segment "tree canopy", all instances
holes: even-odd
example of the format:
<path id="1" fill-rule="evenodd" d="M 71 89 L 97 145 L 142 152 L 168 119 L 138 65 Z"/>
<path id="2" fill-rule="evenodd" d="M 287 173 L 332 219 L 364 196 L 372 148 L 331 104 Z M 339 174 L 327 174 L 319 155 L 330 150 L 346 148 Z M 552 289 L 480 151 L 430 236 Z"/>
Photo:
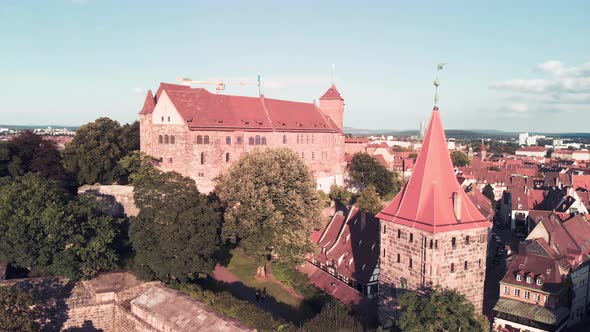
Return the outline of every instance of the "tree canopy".
<path id="1" fill-rule="evenodd" d="M 357 199 L 357 204 L 360 210 L 364 212 L 371 213 L 369 214 L 375 215 L 380 212 L 383 208 L 383 204 L 381 199 L 379 195 L 376 191 L 374 185 L 368 185 L 360 194 Z"/>
<path id="2" fill-rule="evenodd" d="M 420 295 L 412 291 L 407 291 L 403 293 L 398 297 L 398 301 L 400 308 L 400 314 L 399 318 L 395 323 L 402 331 L 415 332 L 471 331 L 487 331 L 488 329 L 485 318 L 475 314 L 473 305 L 465 299 L 466 298 L 453 290 L 435 288 L 426 291 L 425 294 Z"/>
<path id="3" fill-rule="evenodd" d="M 490 200 L 493 206 L 495 205 L 495 201 L 494 188 L 489 184 L 485 184 L 487 185 L 483 188 L 482 193 L 485 196 Z"/>
<path id="4" fill-rule="evenodd" d="M 121 127 L 118 122 L 105 117 L 102 117 L 79 128 L 71 142 L 67 144 L 64 153 L 64 165 L 66 169 L 76 175 L 77 180 L 79 184 L 93 184 L 97 182 L 104 184 L 111 184 L 117 180 L 121 174 L 121 170 L 119 166 L 119 160 L 130 152 L 139 149 L 139 128 L 136 123 Z"/>
<path id="5" fill-rule="evenodd" d="M 453 164 L 453 166 L 458 167 L 467 166 L 470 164 L 470 160 L 468 156 L 464 153 L 460 151 L 452 151 L 450 156 Z"/>
<path id="6" fill-rule="evenodd" d="M 152 169 L 134 181 L 134 200 L 140 211 L 137 217 L 131 220 L 129 234 L 132 245 L 136 253 L 134 267 L 139 272 L 139 276 L 145 279 L 159 279 L 165 281 L 172 279 L 178 279 L 184 281 L 200 273 L 211 273 L 216 263 L 216 256 L 220 243 L 220 236 L 221 214 L 207 201 L 207 196 L 200 194 L 194 181 L 175 172 L 165 173 Z"/>
<path id="7" fill-rule="evenodd" d="M 352 315 L 349 307 L 334 300 L 332 300 L 325 305 L 322 309 L 321 312 L 311 319 L 305 322 L 302 327 L 297 331 L 301 332 L 329 331 L 350 332 L 363 331 L 362 325 L 356 317 Z"/>
<path id="8" fill-rule="evenodd" d="M 315 188 L 316 184 L 308 168 L 297 154 L 288 148 L 256 150 L 243 155 L 218 182 L 219 196 L 226 206 L 225 216 L 222 231 L 222 239 L 239 245 L 246 254 L 255 259 L 260 266 L 264 266 L 272 260 L 287 262 L 301 262 L 307 252 L 312 251 L 314 247 L 310 237 L 314 227 L 319 227 L 320 203 Z"/>
<path id="9" fill-rule="evenodd" d="M 354 154 L 352 159 L 348 167 L 348 175 L 349 173 L 348 185 L 356 190 L 361 191 L 369 185 L 373 185 L 381 197 L 399 190 L 399 181 L 395 181 L 398 175 L 389 170 L 382 165 L 374 158 L 368 154 L 359 152 Z"/>
<path id="10" fill-rule="evenodd" d="M 74 279 L 93 277 L 97 272 L 114 268 L 118 261 L 116 246 L 121 220 L 112 218 L 103 214 L 97 201 L 87 197 L 78 198 L 69 196 L 52 180 L 43 179 L 38 174 L 28 173 L 21 177 L 1 179 L 0 194 L 0 258 L 26 268 L 36 267 L 46 269 L 54 274 Z"/>
<path id="11" fill-rule="evenodd" d="M 0 287 L 0 331 L 14 331 L 31 332 L 39 330 L 39 325 L 36 321 L 36 319 L 39 315 L 39 307 L 36 306 L 35 299 L 31 293 L 14 286 L 11 287 L 8 286 L 4 287 Z"/>

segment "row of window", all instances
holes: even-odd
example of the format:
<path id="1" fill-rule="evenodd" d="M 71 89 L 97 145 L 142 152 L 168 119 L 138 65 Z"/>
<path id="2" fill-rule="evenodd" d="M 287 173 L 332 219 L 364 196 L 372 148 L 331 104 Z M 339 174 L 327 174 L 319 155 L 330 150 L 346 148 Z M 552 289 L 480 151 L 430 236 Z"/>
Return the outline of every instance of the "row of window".
<path id="1" fill-rule="evenodd" d="M 514 288 L 513 293 L 514 297 L 520 297 L 521 295 L 521 289 L 517 288 Z M 541 294 L 537 293 L 533 293 L 533 297 L 536 302 L 540 302 L 541 300 Z M 523 294 L 525 299 L 530 299 L 531 297 L 531 292 L 527 290 L 524 290 Z M 504 286 L 504 294 L 506 295 L 510 295 L 510 287 L 506 286 Z M 549 297 L 548 295 L 543 295 L 543 302 L 547 304 Z"/>
<path id="2" fill-rule="evenodd" d="M 200 164 L 205 164 L 207 158 L 207 154 L 205 152 L 201 152 L 200 157 Z M 228 152 L 224 154 L 224 159 L 226 163 L 229 163 L 230 161 L 230 153 Z"/>
<path id="3" fill-rule="evenodd" d="M 438 247 L 438 240 L 429 239 L 429 247 L 431 249 L 437 249 Z M 469 235 L 465 235 L 465 244 L 468 245 L 472 242 Z M 452 247 L 456 247 L 457 243 L 457 241 L 456 237 L 451 238 L 451 243 Z M 397 237 L 398 239 L 402 239 L 403 235 L 403 233 L 400 228 L 397 231 Z M 408 240 L 411 243 L 415 242 L 414 241 L 414 235 L 413 233 L 409 233 Z M 387 230 L 387 225 L 383 224 L 383 233 L 386 234 Z M 483 241 L 484 237 L 483 234 L 480 234 L 479 238 L 479 242 L 485 242 Z M 424 243 L 425 248 L 427 245 L 427 243 Z M 428 241 L 427 239 L 424 239 L 424 241 Z"/>
<path id="4" fill-rule="evenodd" d="M 169 136 L 167 135 L 159 135 L 158 139 L 158 143 L 161 144 L 175 144 L 175 139 L 174 135 Z"/>
<path id="5" fill-rule="evenodd" d="M 321 154 L 321 159 L 328 159 L 328 152 L 326 151 L 322 151 Z M 315 152 L 311 152 L 311 159 L 312 161 L 315 160 Z M 303 152 L 301 152 L 301 158 L 304 159 L 305 159 L 305 153 Z"/>
<path id="6" fill-rule="evenodd" d="M 408 259 L 408 266 L 411 270 L 413 267 L 413 260 L 410 256 Z M 465 271 L 469 269 L 469 265 L 468 261 L 464 261 L 463 267 Z M 450 267 L 450 272 L 453 273 L 455 272 L 455 264 L 451 262 Z M 401 255 L 397 252 L 396 263 L 401 263 Z M 478 261 L 478 268 L 482 268 L 482 261 L 480 258 Z M 383 249 L 383 257 L 386 257 L 386 249 Z"/>
<path id="7" fill-rule="evenodd" d="M 526 279 L 526 283 L 532 283 L 533 278 L 532 278 L 529 276 L 527 276 Z M 542 286 L 542 280 L 539 278 L 536 279 L 536 284 L 540 286 L 541 284 Z M 518 281 L 522 281 L 522 276 L 519 274 L 516 275 L 516 280 Z"/>
<path id="8" fill-rule="evenodd" d="M 248 145 L 266 145 L 267 141 L 266 137 L 258 135 L 252 137 L 252 136 L 248 138 Z M 196 139 L 196 144 L 200 145 L 204 144 L 205 145 L 210 145 L 210 137 L 207 135 L 198 135 Z M 235 145 L 243 145 L 243 140 L 242 136 L 236 136 L 235 141 Z M 232 145 L 232 136 L 226 136 L 226 145 Z M 284 137 L 284 142 L 286 145 L 286 137 Z"/>

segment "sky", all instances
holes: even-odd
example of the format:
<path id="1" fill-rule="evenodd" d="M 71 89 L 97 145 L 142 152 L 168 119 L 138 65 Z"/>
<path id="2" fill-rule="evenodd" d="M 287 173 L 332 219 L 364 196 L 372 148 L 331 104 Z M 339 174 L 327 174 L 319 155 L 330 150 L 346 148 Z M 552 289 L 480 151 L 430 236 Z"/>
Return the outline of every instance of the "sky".
<path id="1" fill-rule="evenodd" d="M 0 0 L 0 124 L 81 125 L 102 116 L 110 117 L 123 123 L 136 120 L 148 89 L 156 90 L 160 82 L 175 83 L 180 76 L 197 80 L 256 81 L 257 74 L 261 73 L 265 97 L 310 102 L 324 94 L 333 78 L 345 101 L 344 125 L 353 128 L 402 130 L 417 129 L 422 120 L 428 120 L 433 103 L 436 63 L 449 63 L 438 73 L 441 116 L 446 129 L 494 129 L 507 131 L 590 132 L 590 21 L 590 1 L 256 1 L 46 0 Z M 259 93 L 255 85 L 228 85 L 227 94 L 255 96 Z"/>

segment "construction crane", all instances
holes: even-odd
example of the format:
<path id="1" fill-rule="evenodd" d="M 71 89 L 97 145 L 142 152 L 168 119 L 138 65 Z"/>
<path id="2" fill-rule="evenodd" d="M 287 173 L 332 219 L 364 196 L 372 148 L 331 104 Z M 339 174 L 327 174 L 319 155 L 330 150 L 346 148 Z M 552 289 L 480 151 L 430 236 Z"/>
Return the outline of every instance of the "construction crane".
<path id="1" fill-rule="evenodd" d="M 196 81 L 189 78 L 182 77 L 177 80 L 184 85 L 191 86 L 196 84 L 203 85 L 212 85 L 215 87 L 216 93 L 225 90 L 227 85 L 237 85 L 241 86 L 254 85 L 260 85 L 259 82 L 239 81 L 226 81 L 222 80 L 210 81 Z"/>

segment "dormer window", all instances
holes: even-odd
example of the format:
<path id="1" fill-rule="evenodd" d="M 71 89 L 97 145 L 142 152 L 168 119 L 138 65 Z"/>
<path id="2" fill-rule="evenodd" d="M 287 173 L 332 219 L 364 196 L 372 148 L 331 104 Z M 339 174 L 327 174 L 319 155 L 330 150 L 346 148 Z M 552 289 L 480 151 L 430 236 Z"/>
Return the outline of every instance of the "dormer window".
<path id="1" fill-rule="evenodd" d="M 540 285 L 538 286 L 542 285 L 542 280 L 539 278 L 537 278 L 536 281 L 536 285 Z"/>
<path id="2" fill-rule="evenodd" d="M 526 282 L 528 283 L 532 283 L 532 278 L 528 276 L 526 278 Z"/>
<path id="3" fill-rule="evenodd" d="M 519 281 L 523 280 L 522 279 L 522 276 L 518 274 L 516 276 L 516 280 Z"/>

